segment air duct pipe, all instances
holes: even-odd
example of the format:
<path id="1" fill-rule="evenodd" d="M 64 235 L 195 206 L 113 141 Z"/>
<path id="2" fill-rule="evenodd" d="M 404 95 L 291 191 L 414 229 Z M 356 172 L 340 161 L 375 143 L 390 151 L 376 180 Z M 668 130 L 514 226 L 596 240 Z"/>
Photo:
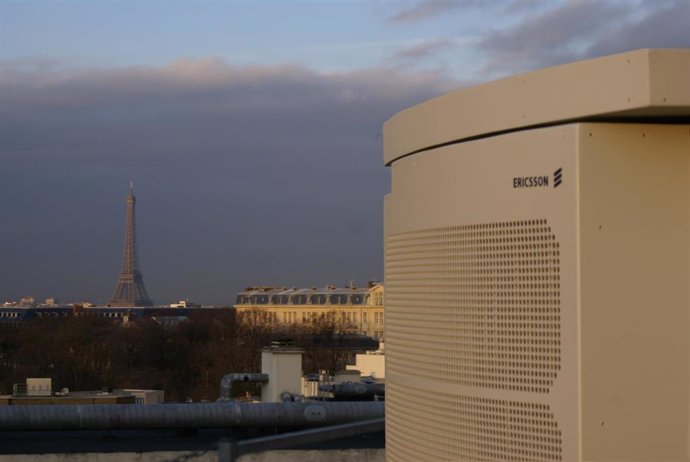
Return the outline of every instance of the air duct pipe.
<path id="1" fill-rule="evenodd" d="M 379 383 L 370 384 L 359 382 L 341 382 L 343 383 L 331 384 L 323 384 L 318 387 L 322 391 L 332 393 L 336 399 L 345 398 L 372 398 L 375 396 L 385 396 L 385 384 Z"/>
<path id="2" fill-rule="evenodd" d="M 302 395 L 290 393 L 291 392 L 284 392 L 280 394 L 280 398 L 281 402 L 298 402 L 302 401 Z"/>
<path id="3" fill-rule="evenodd" d="M 297 402 L 275 403 L 246 403 L 232 402 L 225 403 L 163 404 L 141 405 L 132 404 L 116 405 L 71 405 L 49 406 L 36 405 L 14 406 L 0 406 L 0 431 L 88 430 L 205 428 L 254 427 L 315 427 L 380 418 L 384 417 L 384 402 Z"/>
<path id="4" fill-rule="evenodd" d="M 232 389 L 232 384 L 236 382 L 252 383 L 267 383 L 270 377 L 266 374 L 260 373 L 234 373 L 225 375 L 221 380 L 220 385 L 219 397 L 218 401 L 231 401 L 232 399 L 231 393 Z"/>

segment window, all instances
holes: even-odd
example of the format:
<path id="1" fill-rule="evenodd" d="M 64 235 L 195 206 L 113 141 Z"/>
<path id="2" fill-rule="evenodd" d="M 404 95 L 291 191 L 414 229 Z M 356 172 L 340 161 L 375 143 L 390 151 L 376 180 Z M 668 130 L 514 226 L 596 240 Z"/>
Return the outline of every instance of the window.
<path id="1" fill-rule="evenodd" d="M 363 304 L 364 298 L 362 295 L 357 294 L 351 296 L 351 304 L 356 305 L 358 305 Z"/>
<path id="2" fill-rule="evenodd" d="M 249 300 L 251 304 L 267 304 L 269 303 L 269 299 L 268 295 L 253 295 L 249 297 Z"/>
<path id="3" fill-rule="evenodd" d="M 314 305 L 325 305 L 326 303 L 326 296 L 323 294 L 315 294 L 310 296 L 310 303 Z"/>
<path id="4" fill-rule="evenodd" d="M 289 296 L 287 295 L 274 295 L 272 296 L 271 297 L 271 302 L 272 304 L 276 304 L 287 305 L 289 302 Z"/>
<path id="5" fill-rule="evenodd" d="M 343 294 L 332 294 L 334 295 L 330 295 L 329 299 L 331 304 L 336 305 L 343 305 L 347 304 L 348 300 L 348 296 Z"/>

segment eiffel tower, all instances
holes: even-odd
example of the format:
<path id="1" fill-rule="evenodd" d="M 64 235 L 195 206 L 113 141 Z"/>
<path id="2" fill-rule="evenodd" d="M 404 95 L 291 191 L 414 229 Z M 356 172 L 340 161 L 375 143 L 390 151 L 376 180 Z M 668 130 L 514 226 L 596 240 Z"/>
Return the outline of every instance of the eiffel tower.
<path id="1" fill-rule="evenodd" d="M 116 287 L 112 297 L 108 303 L 109 306 L 122 307 L 137 307 L 152 306 L 153 304 L 148 295 L 145 288 L 142 275 L 139 266 L 137 255 L 135 224 L 135 207 L 136 199 L 133 193 L 133 185 L 130 181 L 130 187 L 129 194 L 127 198 L 127 220 L 124 253 L 121 269 Z"/>

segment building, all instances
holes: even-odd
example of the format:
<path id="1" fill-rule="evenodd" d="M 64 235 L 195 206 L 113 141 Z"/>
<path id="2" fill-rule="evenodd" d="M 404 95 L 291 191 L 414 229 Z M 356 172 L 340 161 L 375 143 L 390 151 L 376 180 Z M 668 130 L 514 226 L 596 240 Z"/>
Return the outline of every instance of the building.
<path id="1" fill-rule="evenodd" d="M 91 391 L 71 391 L 65 388 L 57 392 L 53 392 L 51 378 L 26 378 L 25 383 L 14 383 L 12 395 L 0 395 L 0 405 L 42 405 L 65 404 L 157 404 L 164 403 L 164 390 L 132 389 L 122 389 Z"/>
<path id="2" fill-rule="evenodd" d="M 95 404 L 106 405 L 129 404 L 137 404 L 137 397 L 131 393 L 120 393 L 92 391 L 86 392 L 70 392 L 64 395 L 40 396 L 30 396 L 0 395 L 0 406 L 5 406 L 46 405 L 88 405 Z"/>
<path id="3" fill-rule="evenodd" d="M 130 395 L 135 397 L 134 404 L 160 404 L 165 402 L 165 394 L 164 390 L 138 389 L 115 389 L 110 393 L 126 396 Z"/>
<path id="4" fill-rule="evenodd" d="M 162 324 L 168 324 L 187 319 L 194 313 L 204 312 L 209 313 L 219 313 L 233 310 L 228 307 L 198 308 L 143 307 L 87 307 L 80 305 L 65 306 L 31 307 L 26 308 L 15 306 L 0 306 L 0 327 L 18 327 L 22 322 L 34 319 L 61 319 L 73 316 L 91 316 L 108 318 L 125 323 L 134 319 L 143 318 L 155 318 Z"/>
<path id="5" fill-rule="evenodd" d="M 32 307 L 36 304 L 34 296 L 25 296 L 20 298 L 19 306 L 24 307 Z"/>
<path id="6" fill-rule="evenodd" d="M 127 206 L 126 230 L 124 251 L 121 269 L 113 295 L 108 303 L 109 306 L 120 307 L 146 307 L 153 306 L 153 303 L 149 297 L 145 288 L 138 258 L 136 234 L 136 219 L 135 214 L 136 198 L 133 193 L 133 188 L 130 182 L 130 187 L 129 194 L 126 200 Z"/>
<path id="7" fill-rule="evenodd" d="M 690 461 L 688 424 L 690 268 L 690 49 L 678 50 L 640 50 L 537 71 L 449 93 L 397 114 L 384 126 L 384 159 L 391 169 L 392 189 L 385 199 L 386 367 L 386 461 L 391 462 L 415 460 Z"/>
<path id="8" fill-rule="evenodd" d="M 173 303 L 168 306 L 171 308 L 199 308 L 202 306 L 198 304 L 191 302 L 188 300 L 180 300 L 179 302 Z"/>
<path id="9" fill-rule="evenodd" d="M 318 288 L 252 287 L 246 289 L 238 294 L 234 307 L 239 315 L 246 316 L 252 315 L 261 316 L 269 322 L 279 324 L 303 324 L 320 320 L 329 320 L 341 322 L 361 334 L 380 339 L 384 338 L 384 285 L 373 282 L 362 288 L 355 287 L 337 288 L 333 286 Z"/>
<path id="10" fill-rule="evenodd" d="M 384 342 L 380 342 L 379 350 L 373 351 L 369 351 L 355 356 L 355 364 L 346 366 L 347 371 L 357 371 L 362 378 L 368 377 L 377 382 L 385 382 L 385 346 Z"/>

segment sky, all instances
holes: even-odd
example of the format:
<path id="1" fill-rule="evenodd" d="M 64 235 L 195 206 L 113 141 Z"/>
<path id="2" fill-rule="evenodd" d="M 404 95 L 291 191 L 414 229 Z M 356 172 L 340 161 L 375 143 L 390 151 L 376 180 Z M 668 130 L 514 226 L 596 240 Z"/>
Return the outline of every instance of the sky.
<path id="1" fill-rule="evenodd" d="M 114 290 L 123 252 L 126 198 L 131 179 L 137 199 L 137 235 L 141 267 L 150 297 L 159 305 L 182 299 L 219 305 L 231 304 L 242 287 L 257 285 L 297 287 L 356 284 L 383 279 L 382 201 L 390 186 L 389 173 L 382 160 L 381 125 L 398 111 L 454 89 L 548 66 L 640 48 L 690 48 L 690 0 L 182 0 L 15 0 L 0 0 L 0 302 L 32 294 L 38 299 L 57 297 L 60 301 L 105 303 Z"/>

